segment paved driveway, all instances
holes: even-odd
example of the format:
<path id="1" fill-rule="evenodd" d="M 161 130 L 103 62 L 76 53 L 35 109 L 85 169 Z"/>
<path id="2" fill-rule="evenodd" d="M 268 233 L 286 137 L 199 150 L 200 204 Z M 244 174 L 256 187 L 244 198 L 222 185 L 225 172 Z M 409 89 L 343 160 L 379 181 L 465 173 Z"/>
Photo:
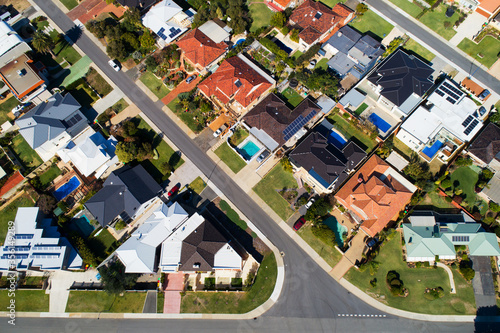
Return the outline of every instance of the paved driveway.
<path id="1" fill-rule="evenodd" d="M 473 286 L 478 314 L 483 315 L 496 315 L 497 312 L 496 307 L 496 300 L 490 261 L 490 257 L 480 257 L 470 256 L 473 263 L 473 269 L 475 270 L 476 274 L 472 282 Z"/>

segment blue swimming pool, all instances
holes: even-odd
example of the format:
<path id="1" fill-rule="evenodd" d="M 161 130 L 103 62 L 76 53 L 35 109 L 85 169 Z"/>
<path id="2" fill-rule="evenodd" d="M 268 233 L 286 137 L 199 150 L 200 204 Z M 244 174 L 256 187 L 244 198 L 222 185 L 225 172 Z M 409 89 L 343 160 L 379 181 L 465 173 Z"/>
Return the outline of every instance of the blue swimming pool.
<path id="1" fill-rule="evenodd" d="M 339 133 L 334 130 L 331 130 L 328 140 L 328 142 L 336 146 L 337 148 L 342 149 L 346 143 L 347 142 L 344 137 L 342 137 Z"/>
<path id="2" fill-rule="evenodd" d="M 79 187 L 81 183 L 80 183 L 79 179 L 75 176 L 73 176 L 69 181 L 61 186 L 56 190 L 52 193 L 56 199 L 60 201 L 61 200 L 63 199 L 71 193 L 77 188 Z"/>
<path id="3" fill-rule="evenodd" d="M 441 141 L 437 140 L 436 141 L 431 147 L 426 147 L 421 151 L 426 155 L 431 159 L 432 159 L 437 152 L 443 145 L 443 144 Z"/>
<path id="4" fill-rule="evenodd" d="M 82 236 L 86 238 L 90 236 L 90 235 L 94 230 L 95 228 L 91 225 L 89 220 L 86 215 L 82 214 L 80 217 L 76 217 L 71 220 L 70 228 L 79 232 Z"/>
<path id="5" fill-rule="evenodd" d="M 247 161 L 251 159 L 260 149 L 255 143 L 251 141 L 247 141 L 247 143 L 239 149 L 240 154 L 244 157 Z"/>
<path id="6" fill-rule="evenodd" d="M 240 39 L 237 41 L 235 43 L 233 47 L 237 47 L 236 46 L 241 44 L 247 39 L 243 38 L 241 39 Z"/>
<path id="7" fill-rule="evenodd" d="M 346 226 L 338 222 L 336 218 L 334 216 L 330 216 L 330 217 L 323 221 L 323 223 L 327 225 L 330 229 L 334 231 L 336 239 L 338 245 L 342 247 L 345 239 L 344 234 L 348 232 L 348 230 Z"/>
<path id="8" fill-rule="evenodd" d="M 383 132 L 387 132 L 391 127 L 391 125 L 381 118 L 381 117 L 374 113 L 372 113 L 369 117 L 370 120 L 379 130 Z"/>
<path id="9" fill-rule="evenodd" d="M 292 49 L 287 46 L 279 40 L 275 38 L 274 37 L 273 41 L 277 46 L 288 54 L 290 54 L 292 51 Z"/>

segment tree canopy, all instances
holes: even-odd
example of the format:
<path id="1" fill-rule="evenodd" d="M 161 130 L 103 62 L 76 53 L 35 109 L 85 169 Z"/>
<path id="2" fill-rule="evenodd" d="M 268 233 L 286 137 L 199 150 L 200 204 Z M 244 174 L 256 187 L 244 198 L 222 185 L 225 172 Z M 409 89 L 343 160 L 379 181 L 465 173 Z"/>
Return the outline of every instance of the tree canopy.
<path id="1" fill-rule="evenodd" d="M 125 267 L 118 259 L 105 267 L 104 266 L 99 268 L 99 272 L 101 276 L 101 280 L 104 286 L 104 290 L 109 293 L 116 294 L 121 293 L 130 288 L 134 286 L 139 276 L 138 274 L 125 273 Z"/>

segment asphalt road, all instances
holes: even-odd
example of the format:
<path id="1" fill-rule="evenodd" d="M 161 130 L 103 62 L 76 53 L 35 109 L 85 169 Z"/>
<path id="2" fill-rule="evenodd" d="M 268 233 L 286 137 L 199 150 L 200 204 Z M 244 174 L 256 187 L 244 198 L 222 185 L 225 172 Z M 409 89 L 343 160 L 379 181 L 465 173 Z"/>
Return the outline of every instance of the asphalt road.
<path id="1" fill-rule="evenodd" d="M 436 50 L 442 54 L 444 58 L 452 62 L 463 70 L 468 73 L 474 73 L 474 77 L 479 81 L 500 95 L 500 81 L 495 78 L 463 56 L 453 48 L 449 46 L 431 34 L 419 25 L 408 19 L 388 5 L 382 0 L 366 0 L 367 3 L 394 21 L 398 25 L 407 31 L 410 32 Z"/>

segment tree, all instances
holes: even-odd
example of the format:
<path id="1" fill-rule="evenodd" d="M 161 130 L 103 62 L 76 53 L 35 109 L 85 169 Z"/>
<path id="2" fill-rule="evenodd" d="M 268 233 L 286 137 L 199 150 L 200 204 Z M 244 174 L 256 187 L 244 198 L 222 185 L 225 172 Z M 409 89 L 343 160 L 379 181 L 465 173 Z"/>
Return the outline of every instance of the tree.
<path id="1" fill-rule="evenodd" d="M 364 14 L 364 13 L 368 11 L 368 7 L 367 5 L 363 3 L 359 3 L 356 7 L 356 14 L 358 17 L 362 17 Z"/>
<path id="2" fill-rule="evenodd" d="M 284 13 L 282 12 L 276 12 L 272 17 L 270 21 L 270 24 L 280 29 L 284 27 L 286 23 L 287 19 Z"/>
<path id="3" fill-rule="evenodd" d="M 403 41 L 403 38 L 399 37 L 396 37 L 390 42 L 386 49 L 386 50 L 382 56 L 385 57 L 386 57 L 394 52 L 399 46 Z"/>
<path id="4" fill-rule="evenodd" d="M 144 33 L 139 38 L 141 46 L 142 47 L 147 50 L 148 50 L 152 49 L 155 45 L 155 40 L 151 33 L 148 29 L 145 29 Z"/>
<path id="5" fill-rule="evenodd" d="M 50 214 L 55 208 L 57 203 L 54 197 L 50 195 L 44 194 L 42 194 L 39 198 L 36 204 L 37 208 L 38 206 L 42 212 L 46 214 Z"/>
<path id="6" fill-rule="evenodd" d="M 299 41 L 299 30 L 297 29 L 293 29 L 291 32 L 291 34 L 290 39 L 295 42 L 298 43 Z"/>
<path id="7" fill-rule="evenodd" d="M 221 7 L 218 7 L 216 11 L 216 14 L 219 19 L 222 19 L 224 15 L 223 11 Z"/>
<path id="8" fill-rule="evenodd" d="M 135 8 L 129 8 L 124 14 L 124 21 L 128 21 L 128 22 L 137 26 L 141 26 L 142 25 L 141 20 L 141 15 L 139 9 L 134 7 Z"/>
<path id="9" fill-rule="evenodd" d="M 130 32 L 126 32 L 121 37 L 125 43 L 130 47 L 126 48 L 131 52 L 135 51 L 135 50 L 139 49 L 140 45 L 140 43 L 136 36 L 132 33 Z"/>
<path id="10" fill-rule="evenodd" d="M 289 157 L 284 156 L 280 161 L 281 164 L 283 168 L 286 172 L 290 172 L 291 173 L 293 172 L 293 168 L 291 163 L 288 158 Z"/>
<path id="11" fill-rule="evenodd" d="M 126 50 L 126 47 L 124 41 L 120 39 L 116 39 L 109 41 L 106 51 L 109 57 L 112 58 L 122 60 L 126 58 L 128 54 Z"/>
<path id="12" fill-rule="evenodd" d="M 42 31 L 36 31 L 33 35 L 32 41 L 32 45 L 34 49 L 38 52 L 43 53 L 49 53 L 53 56 L 55 56 L 52 50 L 54 46 L 53 40 L 52 40 L 50 36 Z"/>
<path id="13" fill-rule="evenodd" d="M 119 160 L 123 163 L 128 163 L 136 159 L 137 155 L 137 148 L 134 142 L 119 142 L 116 147 L 116 148 L 115 152 L 118 157 Z"/>
<path id="14" fill-rule="evenodd" d="M 155 71 L 158 66 L 158 64 L 156 60 L 153 56 L 149 56 L 146 60 L 145 63 L 148 71 L 153 72 Z"/>
<path id="15" fill-rule="evenodd" d="M 315 223 L 311 228 L 311 232 L 318 238 L 325 243 L 334 247 L 336 239 L 335 234 L 326 224 L 319 222 L 321 223 Z"/>
<path id="16" fill-rule="evenodd" d="M 499 205 L 496 203 L 492 201 L 490 201 L 489 204 L 489 209 L 494 212 L 500 212 L 500 205 Z"/>
<path id="17" fill-rule="evenodd" d="M 132 137 L 137 134 L 137 128 L 136 124 L 132 121 L 128 121 L 124 123 L 122 127 L 122 136 L 126 138 Z"/>
<path id="18" fill-rule="evenodd" d="M 138 274 L 129 274 L 125 273 L 125 268 L 121 261 L 117 260 L 107 265 L 107 267 L 104 266 L 99 268 L 99 272 L 101 276 L 101 280 L 104 286 L 104 290 L 109 293 L 114 294 L 119 294 L 125 291 L 125 290 L 134 286 L 139 276 Z"/>
<path id="19" fill-rule="evenodd" d="M 72 238 L 72 242 L 76 247 L 78 251 L 79 254 L 85 263 L 89 264 L 93 266 L 97 266 L 98 265 L 98 261 L 95 255 L 90 248 L 89 248 L 84 239 L 79 236 L 75 236 L 73 237 Z"/>
<path id="20" fill-rule="evenodd" d="M 491 113 L 489 116 L 489 120 L 494 123 L 499 123 L 500 121 L 500 112 L 496 111 L 498 112 Z"/>
<path id="21" fill-rule="evenodd" d="M 468 157 L 459 156 L 456 161 L 455 164 L 458 166 L 469 166 L 473 164 L 472 159 L 471 159 Z"/>
<path id="22" fill-rule="evenodd" d="M 124 229 L 127 225 L 123 220 L 118 221 L 115 225 L 115 229 L 119 231 Z"/>
<path id="23" fill-rule="evenodd" d="M 466 260 L 461 260 L 459 266 L 459 270 L 460 272 L 466 280 L 470 281 L 474 278 L 475 274 L 475 272 L 472 268 L 472 264 L 470 260 L 468 259 Z"/>

